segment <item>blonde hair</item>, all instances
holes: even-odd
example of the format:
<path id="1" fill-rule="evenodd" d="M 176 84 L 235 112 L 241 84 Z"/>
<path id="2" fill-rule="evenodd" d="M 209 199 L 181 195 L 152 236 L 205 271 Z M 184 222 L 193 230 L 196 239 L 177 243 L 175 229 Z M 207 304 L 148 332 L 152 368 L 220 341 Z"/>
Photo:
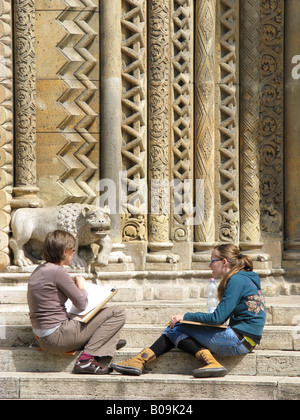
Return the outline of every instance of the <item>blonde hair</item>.
<path id="1" fill-rule="evenodd" d="M 232 244 L 222 244 L 214 248 L 218 257 L 226 259 L 228 262 L 230 267 L 230 271 L 223 277 L 218 287 L 218 297 L 221 301 L 226 286 L 230 278 L 235 274 L 242 270 L 245 271 L 253 271 L 253 264 L 252 259 L 248 256 L 241 253 L 239 248 Z"/>

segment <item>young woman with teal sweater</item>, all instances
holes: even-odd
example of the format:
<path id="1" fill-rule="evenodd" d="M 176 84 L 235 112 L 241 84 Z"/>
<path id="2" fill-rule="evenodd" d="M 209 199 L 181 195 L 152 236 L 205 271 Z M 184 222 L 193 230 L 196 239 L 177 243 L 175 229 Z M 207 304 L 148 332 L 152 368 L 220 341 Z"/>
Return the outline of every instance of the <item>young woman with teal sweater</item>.
<path id="1" fill-rule="evenodd" d="M 260 278 L 253 270 L 253 262 L 248 256 L 241 254 L 239 248 L 231 244 L 218 245 L 212 250 L 211 259 L 209 266 L 212 271 L 212 276 L 221 279 L 218 289 L 219 304 L 213 313 L 188 313 L 172 316 L 170 323 L 162 335 L 152 346 L 141 351 L 138 355 L 118 364 L 110 364 L 113 369 L 123 374 L 134 375 L 140 375 L 145 365 L 175 347 L 193 355 L 205 365 L 193 371 L 193 376 L 197 378 L 226 376 L 227 370 L 213 357 L 212 353 L 222 356 L 234 356 L 246 354 L 252 351 L 256 345 L 260 343 L 262 333 L 266 318 L 266 309 L 264 296 L 261 290 Z M 199 322 L 211 325 L 207 327 L 180 323 L 181 320 Z M 225 329 L 215 327 L 222 324 L 229 320 L 229 326 Z"/>

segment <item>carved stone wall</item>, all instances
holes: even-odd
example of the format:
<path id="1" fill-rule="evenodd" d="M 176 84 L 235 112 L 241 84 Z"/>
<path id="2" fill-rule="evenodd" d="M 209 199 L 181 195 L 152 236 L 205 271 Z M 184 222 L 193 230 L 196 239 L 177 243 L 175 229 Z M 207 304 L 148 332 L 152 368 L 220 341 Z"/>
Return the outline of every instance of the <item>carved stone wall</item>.
<path id="1" fill-rule="evenodd" d="M 99 111 L 100 107 L 99 96 L 99 16 L 98 1 L 85 1 L 59 0 L 55 2 L 36 1 L 36 45 L 35 50 L 36 72 L 37 108 L 36 113 L 37 161 L 38 183 L 40 190 L 39 196 L 44 200 L 46 205 L 52 205 L 70 202 L 94 203 L 97 196 L 97 183 L 99 179 Z"/>
<path id="2" fill-rule="evenodd" d="M 112 181 L 115 213 L 111 215 L 114 250 L 118 247 L 132 256 L 133 266 L 117 265 L 125 259 L 114 256 L 117 266 L 107 266 L 105 273 L 124 271 L 123 275 L 131 281 L 134 270 L 139 271 L 138 279 L 163 281 L 180 271 L 183 281 L 208 276 L 208 262 L 211 247 L 220 242 L 233 242 L 264 257 L 266 262 L 257 261 L 260 268 L 272 270 L 269 253 L 280 270 L 282 257 L 279 247 L 275 250 L 273 243 L 281 244 L 285 232 L 284 211 L 284 168 L 283 159 L 286 146 L 284 135 L 284 37 L 286 20 L 284 0 L 55 0 L 16 0 L 12 11 L 12 1 L 0 0 L 0 53 L 1 57 L 0 118 L 0 267 L 9 265 L 9 227 L 11 210 L 20 207 L 52 206 L 68 203 L 98 204 L 99 195 L 108 194 L 99 187 L 101 181 L 106 178 Z M 196 285 L 190 294 L 197 296 L 198 289 Z M 197 209 L 202 211 L 199 218 L 195 220 Z"/>

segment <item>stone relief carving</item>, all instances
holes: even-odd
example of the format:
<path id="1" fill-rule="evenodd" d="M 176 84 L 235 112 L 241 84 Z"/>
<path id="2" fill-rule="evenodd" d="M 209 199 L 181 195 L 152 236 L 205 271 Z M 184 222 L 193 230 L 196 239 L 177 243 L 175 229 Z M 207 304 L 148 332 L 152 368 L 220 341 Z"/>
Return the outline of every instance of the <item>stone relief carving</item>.
<path id="1" fill-rule="evenodd" d="M 205 223 L 195 227 L 195 242 L 235 241 L 239 240 L 239 216 L 241 220 L 240 241 L 256 241 L 260 229 L 266 232 L 283 233 L 283 78 L 284 0 L 278 0 L 203 0 L 194 2 L 190 0 L 119 0 L 122 5 L 122 78 L 123 82 L 122 103 L 123 118 L 122 125 L 123 142 L 122 149 L 123 168 L 129 175 L 124 182 L 138 184 L 139 180 L 176 180 L 174 195 L 182 198 L 183 181 L 194 176 L 205 180 Z M 11 1 L 0 0 L 0 11 L 3 33 L 0 40 L 4 53 L 5 80 L 1 80 L 0 105 L 0 171 L 1 175 L 0 216 L 0 266 L 3 257 L 4 265 L 9 263 L 8 236 L 11 207 L 20 207 L 15 199 L 27 197 L 21 205 L 38 206 L 42 203 L 36 198 L 35 103 L 35 2 L 31 0 L 18 0 L 14 1 L 15 19 L 15 162 L 12 156 L 13 133 L 11 31 Z M 67 192 L 67 199 L 59 202 L 77 201 L 90 203 L 95 200 L 95 183 L 99 176 L 99 164 L 90 156 L 100 143 L 91 128 L 100 117 L 94 108 L 99 92 L 97 81 L 89 77 L 98 64 L 98 57 L 92 53 L 97 45 L 98 29 L 95 16 L 99 2 L 64 0 L 67 8 L 55 19 L 65 33 L 57 47 L 66 61 L 64 67 L 54 70 L 66 89 L 57 102 L 68 114 L 57 128 L 65 143 L 56 156 L 66 170 L 58 182 Z M 127 195 L 127 202 L 131 208 L 122 220 L 122 240 L 126 242 L 146 240 L 149 227 L 149 242 L 166 243 L 171 239 L 175 242 L 191 240 L 191 233 L 184 224 L 185 215 L 169 214 L 170 204 L 163 188 L 159 191 L 160 213 L 150 215 L 148 225 L 146 213 L 140 211 L 142 197 L 137 193 Z M 241 68 L 245 89 L 253 98 L 242 102 L 241 121 L 245 128 L 241 135 L 244 142 L 243 161 L 238 162 L 238 115 L 236 86 L 240 83 L 237 77 L 238 6 L 247 11 L 245 17 L 249 32 L 248 45 L 243 40 L 240 44 L 250 62 L 257 62 L 253 49 L 254 28 L 260 16 L 260 55 L 258 68 L 245 65 Z M 257 206 L 258 180 L 253 162 L 257 157 L 254 147 L 257 130 L 248 115 L 260 103 L 259 134 L 260 147 L 261 223 Z M 193 120 L 193 65 L 195 69 L 195 151 L 191 143 Z M 260 78 L 260 101 L 253 90 L 258 70 Z M 195 61 L 193 61 L 193 35 L 196 41 Z M 239 208 L 238 188 L 244 191 Z M 15 186 L 13 199 L 13 166 L 15 164 Z M 149 95 L 147 99 L 147 78 L 149 82 Z M 147 73 L 147 53 L 149 61 Z"/>
<path id="2" fill-rule="evenodd" d="M 149 171 L 150 179 L 161 181 L 165 180 L 169 183 L 169 148 L 170 126 L 170 117 L 169 113 L 170 105 L 170 36 L 169 32 L 170 22 L 169 0 L 154 0 L 149 3 L 149 94 Z M 164 214 L 163 203 L 160 203 L 159 215 L 149 214 L 149 242 L 169 242 L 170 230 L 170 218 L 169 213 Z M 162 190 L 159 195 L 164 195 Z"/>
<path id="3" fill-rule="evenodd" d="M 261 0 L 260 9 L 261 30 L 260 33 L 260 58 L 259 62 L 261 101 L 259 126 L 260 144 L 260 172 L 261 194 L 261 227 L 263 231 L 273 233 L 283 233 L 283 213 L 284 209 L 283 194 L 283 139 L 284 131 L 283 126 L 284 98 L 284 75 L 284 4 L 283 0 L 269 1 L 265 0 Z"/>
<path id="4" fill-rule="evenodd" d="M 194 145 L 195 151 L 194 155 L 195 175 L 195 179 L 204 179 L 204 218 L 203 223 L 195 226 L 195 242 L 203 245 L 207 243 L 209 247 L 215 240 L 215 199 L 214 195 L 215 179 L 215 33 L 216 11 L 216 0 L 206 0 L 201 2 L 196 2 L 195 53 L 195 122 Z"/>
<path id="5" fill-rule="evenodd" d="M 108 207 L 102 208 L 85 204 L 79 204 L 75 203 L 55 207 L 31 209 L 27 208 L 16 210 L 12 217 L 11 227 L 12 229 L 12 237 L 10 241 L 10 246 L 14 254 L 14 264 L 21 267 L 31 265 L 38 262 L 42 259 L 41 253 L 42 243 L 49 232 L 58 229 L 66 231 L 72 234 L 76 239 L 76 248 L 72 263 L 72 267 L 77 268 L 85 268 L 92 263 L 103 266 L 108 264 L 108 257 L 112 247 L 112 243 L 109 236 L 111 224 Z M 91 247 L 94 244 L 99 245 L 101 249 L 96 257 Z"/>
<path id="6" fill-rule="evenodd" d="M 219 160 L 220 164 L 219 171 L 219 179 L 220 191 L 218 220 L 219 218 L 219 234 L 218 240 L 226 242 L 237 242 L 239 239 L 239 222 L 238 169 L 238 121 L 237 92 L 237 52 L 238 30 L 238 2 L 235 0 L 219 0 L 220 16 L 219 20 L 220 32 L 220 56 L 219 65 L 220 79 L 219 92 L 220 96 L 219 117 Z"/>
<path id="7" fill-rule="evenodd" d="M 178 242 L 188 241 L 192 239 L 192 226 L 188 226 L 187 220 L 191 214 L 184 201 L 184 194 L 192 199 L 193 195 L 192 187 L 188 187 L 189 183 L 184 184 L 184 180 L 192 180 L 192 131 L 193 97 L 192 92 L 193 68 L 192 62 L 193 56 L 193 38 L 192 34 L 193 4 L 193 0 L 174 0 L 172 3 L 172 12 L 171 33 L 172 42 L 171 49 L 172 65 L 171 76 L 172 80 L 171 87 L 172 108 L 171 119 L 172 129 L 171 133 L 173 154 L 172 171 L 174 181 L 173 213 L 171 231 L 171 238 Z"/>
<path id="8" fill-rule="evenodd" d="M 10 263 L 8 243 L 9 243 L 9 230 L 12 194 L 13 178 L 13 111 L 12 102 L 13 80 L 13 75 L 12 71 L 13 67 L 12 59 L 11 4 L 6 1 L 0 0 L 0 51 L 1 56 L 0 65 L 0 71 L 1 75 L 0 82 L 0 269 L 4 269 Z"/>
<path id="9" fill-rule="evenodd" d="M 34 207 L 42 206 L 42 201 L 35 195 L 39 190 L 37 186 L 36 161 L 36 79 L 35 56 L 35 0 L 16 0 L 14 4 L 15 56 L 15 164 L 15 177 L 14 198 L 12 202 L 12 207 L 16 208 L 29 206 Z"/>
<path id="10" fill-rule="evenodd" d="M 123 145 L 122 148 L 122 160 L 123 168 L 126 172 L 126 178 L 121 180 L 125 185 L 127 193 L 126 199 L 127 203 L 126 214 L 122 216 L 122 237 L 125 242 L 136 240 L 143 240 L 147 239 L 146 218 L 147 211 L 141 181 L 147 181 L 147 167 L 146 160 L 147 138 L 146 97 L 147 99 L 146 85 L 146 1 L 134 0 L 122 0 L 122 6 L 123 12 L 121 20 L 123 37 L 122 44 L 122 60 L 123 64 L 122 73 L 122 84 L 123 88 L 122 99 L 122 109 L 123 113 L 122 130 Z"/>
<path id="11" fill-rule="evenodd" d="M 98 6 L 91 0 L 86 5 L 82 3 L 79 8 L 75 6 L 73 1 L 66 0 L 67 8 L 56 18 L 66 32 L 66 34 L 57 47 L 67 60 L 64 66 L 58 71 L 57 76 L 63 80 L 66 85 L 67 89 L 57 101 L 65 110 L 68 116 L 63 120 L 57 128 L 64 136 L 67 144 L 58 153 L 58 157 L 66 167 L 66 171 L 57 182 L 68 192 L 70 198 L 76 196 L 78 201 L 89 203 L 93 203 L 96 197 L 96 192 L 90 185 L 97 173 L 97 166 L 90 157 L 97 143 L 94 133 L 95 132 L 94 123 L 100 117 L 92 105 L 92 100 L 99 90 L 95 83 L 89 76 L 97 63 L 97 59 L 90 51 L 98 36 L 98 30 L 93 29 L 90 22 Z"/>
<path id="12" fill-rule="evenodd" d="M 260 16 L 259 12 L 260 0 L 249 0 L 240 3 L 241 13 L 240 38 L 241 36 L 240 49 L 240 87 L 241 91 L 240 98 L 240 202 L 241 206 L 240 210 L 241 216 L 240 239 L 244 246 L 258 246 L 260 242 L 260 195 L 259 172 L 259 72 L 257 64 L 259 57 L 259 38 Z"/>

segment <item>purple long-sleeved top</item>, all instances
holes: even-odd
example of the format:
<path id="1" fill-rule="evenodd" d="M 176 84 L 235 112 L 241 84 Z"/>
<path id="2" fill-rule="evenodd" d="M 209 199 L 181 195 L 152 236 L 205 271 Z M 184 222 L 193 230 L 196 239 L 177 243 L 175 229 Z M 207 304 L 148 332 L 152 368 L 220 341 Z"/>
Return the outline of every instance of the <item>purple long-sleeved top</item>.
<path id="1" fill-rule="evenodd" d="M 88 303 L 87 292 L 85 289 L 78 289 L 74 282 L 63 267 L 52 263 L 45 263 L 36 268 L 30 277 L 28 285 L 27 297 L 29 308 L 29 315 L 33 328 L 38 329 L 49 329 L 55 327 L 65 321 L 69 317 L 65 308 L 65 303 L 69 297 L 74 305 L 81 310 L 85 309 Z"/>

